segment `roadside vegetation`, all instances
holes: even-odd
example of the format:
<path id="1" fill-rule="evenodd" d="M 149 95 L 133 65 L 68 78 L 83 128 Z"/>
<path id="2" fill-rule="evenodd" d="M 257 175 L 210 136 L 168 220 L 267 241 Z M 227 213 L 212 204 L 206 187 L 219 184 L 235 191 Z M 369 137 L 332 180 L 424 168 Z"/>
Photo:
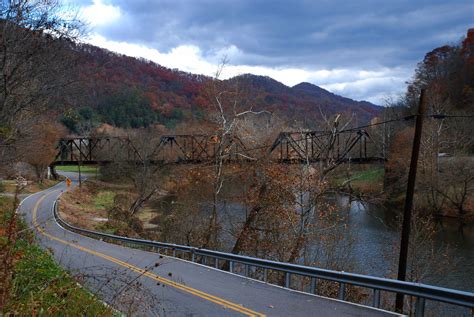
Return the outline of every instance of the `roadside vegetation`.
<path id="1" fill-rule="evenodd" d="M 115 312 L 85 289 L 79 285 L 77 281 L 57 264 L 50 253 L 37 246 L 33 235 L 22 220 L 18 218 L 15 212 L 17 201 L 11 197 L 0 197 L 0 257 L 2 261 L 2 268 L 0 272 L 0 315 L 11 316 L 44 316 L 48 315 L 57 316 L 113 316 Z"/>
<path id="2" fill-rule="evenodd" d="M 42 182 L 28 181 L 21 193 L 23 195 L 35 193 L 46 189 L 50 187 L 55 185 L 61 181 L 58 180 L 45 180 Z M 0 180 L 0 197 L 3 193 L 4 196 L 11 196 L 15 194 L 17 181 L 15 180 Z"/>
<path id="3" fill-rule="evenodd" d="M 147 224 L 141 223 L 138 217 L 132 219 L 121 213 L 117 214 L 117 208 L 129 197 L 133 187 L 131 184 L 122 181 L 116 182 L 109 182 L 93 179 L 89 179 L 80 187 L 76 187 L 62 195 L 60 200 L 59 209 L 60 214 L 66 221 L 77 226 L 107 233 L 131 236 L 139 236 L 138 232 L 142 232 L 142 227 Z M 142 219 L 142 214 L 146 214 L 147 207 L 142 212 L 137 215 Z"/>

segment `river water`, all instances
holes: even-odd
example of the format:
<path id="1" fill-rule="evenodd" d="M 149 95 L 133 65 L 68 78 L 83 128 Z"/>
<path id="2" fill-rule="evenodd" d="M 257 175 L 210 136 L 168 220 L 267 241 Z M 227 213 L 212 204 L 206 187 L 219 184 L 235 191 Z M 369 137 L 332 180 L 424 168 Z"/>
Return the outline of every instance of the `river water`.
<path id="1" fill-rule="evenodd" d="M 350 201 L 348 197 L 340 196 L 329 198 L 331 203 L 335 204 L 345 217 L 347 224 L 347 239 L 351 241 L 351 250 L 353 262 L 353 273 L 368 274 L 374 276 L 395 278 L 399 252 L 398 248 L 400 236 L 394 211 L 375 205 L 361 203 L 360 201 Z M 426 272 L 421 280 L 423 283 L 467 291 L 474 292 L 474 225 L 465 226 L 463 235 L 458 229 L 458 223 L 443 219 L 442 223 L 436 224 L 436 232 L 430 242 L 425 243 L 416 257 L 423 258 L 418 261 L 419 270 Z M 227 202 L 219 205 L 219 217 L 226 232 L 230 231 L 232 224 L 241 223 L 245 220 L 245 209 L 241 204 L 234 202 Z M 427 309 L 437 316 L 472 316 L 468 310 L 449 305 L 430 307 L 433 303 L 428 302 Z M 223 233 L 220 237 L 226 251 L 234 242 L 234 237 L 230 234 Z M 411 236 L 412 242 L 418 238 Z"/>
<path id="2" fill-rule="evenodd" d="M 374 276 L 396 278 L 396 270 L 398 262 L 400 234 L 396 219 L 396 213 L 380 206 L 362 203 L 358 201 L 350 201 L 348 197 L 336 196 L 329 199 L 334 204 L 339 207 L 340 213 L 344 215 L 347 222 L 347 240 L 350 240 L 353 263 L 353 273 L 368 274 Z M 436 230 L 430 241 L 423 242 L 423 246 L 417 252 L 415 261 L 418 271 L 424 272 L 421 282 L 427 284 L 474 292 L 474 225 L 465 226 L 462 235 L 458 229 L 458 223 L 454 221 L 444 220 L 432 228 Z M 472 316 L 471 312 L 467 309 L 445 304 L 438 304 L 428 301 L 426 310 L 429 316 Z M 239 203 L 227 203 L 220 206 L 221 217 L 229 223 L 234 223 L 245 220 L 245 211 Z M 231 235 L 223 234 L 221 238 L 225 245 L 232 245 L 234 241 Z M 411 241 L 421 239 L 412 234 Z"/>
<path id="3" fill-rule="evenodd" d="M 393 212 L 377 206 L 363 204 L 357 201 L 350 202 L 344 197 L 338 197 L 338 204 L 347 206 L 348 219 L 351 235 L 354 240 L 353 251 L 356 262 L 356 273 L 361 273 L 384 277 L 389 276 L 398 260 L 398 249 L 393 247 L 399 244 L 400 233 L 395 224 Z M 428 264 L 437 267 L 435 272 L 443 273 L 425 277 L 422 282 L 473 292 L 474 290 L 474 226 L 470 225 L 464 228 L 462 235 L 458 229 L 458 224 L 444 219 L 441 224 L 436 224 L 436 233 L 433 238 L 431 257 L 435 263 Z"/>
<path id="4" fill-rule="evenodd" d="M 351 241 L 351 251 L 354 262 L 354 273 L 367 274 L 380 277 L 396 277 L 396 269 L 398 264 L 400 233 L 397 225 L 395 212 L 380 206 L 362 203 L 358 201 L 350 201 L 348 197 L 342 196 L 336 196 L 328 199 L 331 204 L 335 204 L 346 219 L 347 227 L 347 239 Z M 425 283 L 473 292 L 474 288 L 474 224 L 464 227 L 463 235 L 459 232 L 457 222 L 444 220 L 434 228 L 436 232 L 430 242 L 426 242 L 422 248 L 428 249 L 417 253 L 418 258 L 422 255 L 425 267 L 418 269 L 434 274 L 425 274 L 421 281 Z M 220 237 L 225 251 L 229 251 L 234 242 L 234 237 L 229 233 L 235 224 L 245 222 L 245 209 L 241 204 L 234 202 L 227 202 L 219 205 L 219 214 L 224 229 Z M 418 238 L 411 237 L 412 241 Z"/>
<path id="5" fill-rule="evenodd" d="M 394 212 L 374 205 L 369 205 L 356 201 L 350 201 L 345 197 L 337 197 L 337 203 L 347 214 L 350 235 L 353 240 L 353 252 L 355 266 L 354 273 L 368 274 L 380 277 L 396 277 L 396 270 L 398 262 L 399 249 L 394 247 L 399 245 L 400 233 L 396 224 Z M 444 220 L 436 225 L 436 232 L 431 241 L 422 252 L 423 259 L 419 269 L 428 273 L 421 279 L 422 283 L 472 292 L 474 291 L 474 228 L 472 224 L 464 228 L 463 233 L 459 232 L 459 226 L 456 221 Z M 472 316 L 472 312 L 467 309 L 451 305 L 435 303 L 428 301 L 426 311 L 429 316 Z M 412 235 L 411 239 L 418 239 Z"/>

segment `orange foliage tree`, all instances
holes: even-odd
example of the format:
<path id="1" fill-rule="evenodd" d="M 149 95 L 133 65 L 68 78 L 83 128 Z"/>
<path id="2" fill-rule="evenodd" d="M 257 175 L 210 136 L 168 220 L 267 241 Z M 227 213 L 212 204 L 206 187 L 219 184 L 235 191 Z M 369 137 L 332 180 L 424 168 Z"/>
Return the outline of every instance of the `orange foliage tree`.
<path id="1" fill-rule="evenodd" d="M 59 140 L 64 134 L 64 128 L 58 124 L 44 120 L 43 122 L 38 122 L 30 127 L 25 143 L 23 141 L 24 160 L 33 167 L 38 181 L 42 182 L 45 178 L 47 174 L 47 168 L 53 161 L 57 153 L 57 145 Z"/>

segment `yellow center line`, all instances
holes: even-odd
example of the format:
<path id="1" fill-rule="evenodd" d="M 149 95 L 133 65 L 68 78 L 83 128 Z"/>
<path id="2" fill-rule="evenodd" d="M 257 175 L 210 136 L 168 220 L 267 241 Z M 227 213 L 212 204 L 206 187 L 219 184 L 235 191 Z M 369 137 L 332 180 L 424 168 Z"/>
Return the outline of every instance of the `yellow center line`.
<path id="1" fill-rule="evenodd" d="M 33 224 L 38 230 L 42 234 L 52 240 L 54 240 L 82 251 L 104 259 L 136 272 L 161 283 L 175 288 L 191 294 L 214 303 L 238 312 L 248 316 L 263 317 L 266 315 L 256 312 L 246 308 L 241 305 L 231 302 L 215 296 L 176 282 L 162 277 L 133 265 L 110 256 L 87 248 L 64 240 L 54 236 L 48 233 L 38 225 L 36 217 L 39 206 L 46 197 L 58 191 L 57 189 L 44 195 L 37 201 L 33 209 L 32 216 Z"/>

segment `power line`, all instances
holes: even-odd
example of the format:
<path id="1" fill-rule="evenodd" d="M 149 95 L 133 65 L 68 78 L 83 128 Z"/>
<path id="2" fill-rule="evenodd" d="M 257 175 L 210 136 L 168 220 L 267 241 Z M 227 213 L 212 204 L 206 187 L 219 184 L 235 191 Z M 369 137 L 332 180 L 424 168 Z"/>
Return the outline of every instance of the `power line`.
<path id="1" fill-rule="evenodd" d="M 425 117 L 430 117 L 436 119 L 456 118 L 474 118 L 474 115 L 458 115 L 440 114 L 434 114 L 430 115 L 426 115 Z"/>
<path id="2" fill-rule="evenodd" d="M 345 132 L 353 132 L 372 127 L 380 125 L 385 124 L 403 121 L 407 121 L 415 119 L 419 115 L 415 114 L 416 115 L 410 115 L 396 118 L 388 120 L 369 124 L 352 128 L 342 130 L 336 132 L 338 133 Z M 428 117 L 440 120 L 440 119 L 459 118 L 474 118 L 474 115 L 461 115 L 439 114 L 432 114 L 430 115 L 424 115 L 424 117 Z M 253 148 L 245 149 L 248 151 L 254 151 L 267 148 L 270 148 L 273 144 L 269 145 L 265 145 Z M 314 133 L 315 131 L 296 131 L 294 132 L 287 132 L 285 133 L 298 134 L 305 134 Z M 322 134 L 319 136 L 330 135 L 333 133 L 329 131 L 316 131 Z M 303 141 L 307 138 L 303 137 L 299 139 L 292 139 L 296 142 Z"/>
<path id="3" fill-rule="evenodd" d="M 401 121 L 407 121 L 416 118 L 416 115 L 410 115 L 408 116 L 400 117 L 395 119 L 385 120 L 387 121 L 378 122 L 366 125 L 360 126 L 339 131 L 340 132 L 347 131 L 351 131 L 360 130 L 366 128 L 384 124 Z"/>
<path id="4" fill-rule="evenodd" d="M 348 131 L 353 131 L 375 126 L 394 122 L 402 121 L 406 121 L 414 119 L 419 115 L 415 114 L 388 120 L 365 125 L 347 129 L 339 131 L 339 132 Z M 426 117 L 436 119 L 462 118 L 474 118 L 474 115 L 460 115 L 440 114 L 432 114 L 428 115 L 424 115 L 424 117 Z"/>

